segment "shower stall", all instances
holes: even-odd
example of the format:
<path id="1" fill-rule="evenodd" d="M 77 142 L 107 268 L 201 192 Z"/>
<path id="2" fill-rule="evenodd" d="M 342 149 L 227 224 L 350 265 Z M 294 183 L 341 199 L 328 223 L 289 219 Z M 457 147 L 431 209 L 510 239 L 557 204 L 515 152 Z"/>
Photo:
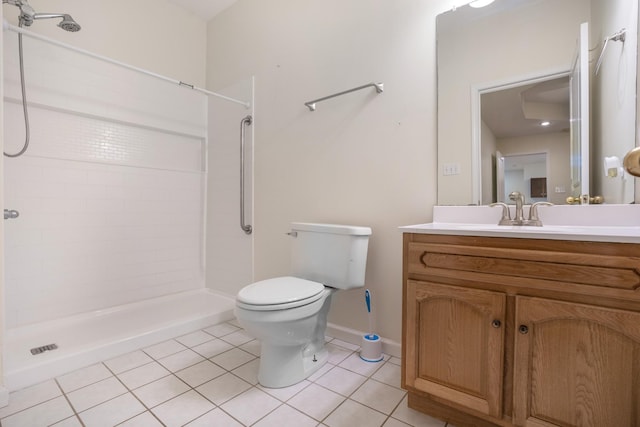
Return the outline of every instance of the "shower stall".
<path id="1" fill-rule="evenodd" d="M 5 26 L 3 36 L 4 152 L 20 156 L 4 157 L 4 207 L 14 214 L 4 221 L 4 299 L 3 369 L 4 385 L 10 392 L 66 372 L 232 318 L 234 288 L 252 280 L 252 237 L 238 227 L 238 177 L 245 181 L 246 216 L 251 217 L 253 127 L 244 127 L 246 175 L 239 177 L 239 122 L 252 113 L 253 79 L 241 82 L 216 94 L 25 32 L 21 51 L 17 34 L 25 29 Z M 60 28 L 76 31 L 81 27 L 67 14 L 39 14 L 26 9 L 26 2 L 7 0 L 20 8 L 21 22 L 25 26 L 40 18 L 61 18 Z M 27 65 L 21 78 L 22 59 Z"/>

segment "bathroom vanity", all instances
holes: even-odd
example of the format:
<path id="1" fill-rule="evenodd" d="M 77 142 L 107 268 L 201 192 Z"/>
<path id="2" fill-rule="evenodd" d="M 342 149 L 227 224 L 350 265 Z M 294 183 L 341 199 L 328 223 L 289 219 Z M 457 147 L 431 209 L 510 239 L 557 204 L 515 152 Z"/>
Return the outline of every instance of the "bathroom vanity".
<path id="1" fill-rule="evenodd" d="M 563 228 L 551 226 L 528 230 L 513 227 L 501 229 L 490 224 L 434 224 L 403 227 L 403 333 L 402 386 L 409 391 L 409 406 L 458 426 L 640 426 L 640 226 Z M 586 212 L 575 209 L 573 215 Z"/>

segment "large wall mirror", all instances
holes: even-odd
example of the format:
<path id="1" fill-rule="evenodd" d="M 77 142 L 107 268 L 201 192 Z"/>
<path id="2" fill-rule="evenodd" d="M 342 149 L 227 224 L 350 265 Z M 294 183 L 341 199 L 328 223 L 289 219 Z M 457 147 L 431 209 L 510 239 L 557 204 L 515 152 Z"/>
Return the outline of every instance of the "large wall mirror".
<path id="1" fill-rule="evenodd" d="M 462 205 L 485 204 L 504 199 L 504 193 L 516 189 L 525 194 L 527 203 L 540 200 L 561 204 L 570 196 L 578 196 L 587 191 L 590 196 L 604 196 L 604 203 L 631 203 L 634 199 L 634 180 L 616 167 L 616 158 L 621 160 L 636 144 L 638 36 L 638 0 L 497 0 L 482 9 L 464 5 L 437 16 L 438 116 L 438 205 Z M 575 145 L 581 117 L 576 115 L 580 88 L 573 86 L 582 72 L 588 79 L 588 109 L 583 128 L 589 147 L 586 153 Z M 574 69 L 578 58 L 581 30 L 586 44 L 586 69 Z M 586 191 L 579 186 L 588 182 Z"/>

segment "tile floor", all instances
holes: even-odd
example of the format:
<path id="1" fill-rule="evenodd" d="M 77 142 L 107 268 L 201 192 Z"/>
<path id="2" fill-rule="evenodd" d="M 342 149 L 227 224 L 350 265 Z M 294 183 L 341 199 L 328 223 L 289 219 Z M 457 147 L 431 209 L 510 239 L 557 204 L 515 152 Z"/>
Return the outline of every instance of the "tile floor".
<path id="1" fill-rule="evenodd" d="M 329 362 L 311 377 L 296 385 L 280 389 L 266 389 L 257 384 L 259 343 L 244 332 L 235 321 L 230 321 L 84 368 L 31 387 L 11 393 L 9 406 L 0 409 L 0 423 L 2 427 L 27 427 L 50 426 L 64 427 L 125 426 L 129 427 L 180 426 L 224 426 L 295 427 L 318 426 L 338 427 L 403 426 L 446 427 L 445 423 L 407 408 L 405 391 L 400 388 L 400 359 L 386 356 L 383 362 L 367 363 L 359 358 L 357 346 L 328 337 Z"/>

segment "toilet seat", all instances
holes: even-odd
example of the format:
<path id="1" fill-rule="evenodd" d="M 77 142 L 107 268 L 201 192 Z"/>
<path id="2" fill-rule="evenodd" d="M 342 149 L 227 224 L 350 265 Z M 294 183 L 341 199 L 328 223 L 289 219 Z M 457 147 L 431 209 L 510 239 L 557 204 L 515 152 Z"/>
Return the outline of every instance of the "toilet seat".
<path id="1" fill-rule="evenodd" d="M 245 287 L 237 294 L 236 305 L 244 309 L 260 311 L 283 310 L 303 306 L 318 300 L 323 297 L 325 288 L 323 284 L 308 280 L 290 276 L 286 276 L 259 281 Z"/>

